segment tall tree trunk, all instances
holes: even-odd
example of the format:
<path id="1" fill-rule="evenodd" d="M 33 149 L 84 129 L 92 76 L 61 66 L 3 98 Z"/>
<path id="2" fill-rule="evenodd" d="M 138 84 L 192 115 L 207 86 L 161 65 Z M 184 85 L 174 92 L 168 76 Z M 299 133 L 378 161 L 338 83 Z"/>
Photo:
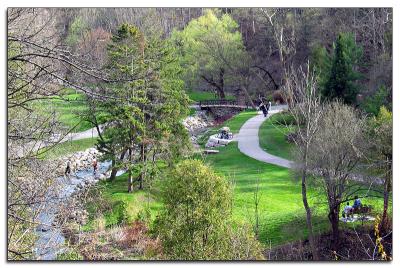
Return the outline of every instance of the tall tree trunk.
<path id="1" fill-rule="evenodd" d="M 339 247 L 340 234 L 339 227 L 339 210 L 338 205 L 333 205 L 335 206 L 330 207 L 330 211 L 328 217 L 331 224 L 332 231 L 333 245 L 333 250 L 337 251 Z"/>
<path id="2" fill-rule="evenodd" d="M 146 151 L 145 145 L 146 144 L 142 143 L 141 148 L 141 153 L 142 165 L 142 169 L 139 180 L 139 189 L 143 189 L 143 182 L 145 178 L 146 174 L 146 160 L 147 162 Z"/>
<path id="3" fill-rule="evenodd" d="M 219 77 L 219 89 L 218 87 L 220 97 L 221 99 L 225 99 L 226 95 L 225 97 L 224 86 L 224 76 L 225 70 L 222 68 L 220 68 Z"/>
<path id="4" fill-rule="evenodd" d="M 220 99 L 225 99 L 224 84 L 224 70 L 225 69 L 221 68 L 219 74 L 219 78 L 216 82 L 212 76 L 209 79 L 207 76 L 203 75 L 201 75 L 201 78 L 209 84 L 214 87 L 214 88 Z"/>
<path id="5" fill-rule="evenodd" d="M 131 169 L 129 169 L 128 176 L 128 193 L 131 193 L 133 190 L 133 182 L 132 173 Z M 132 157 L 132 150 L 131 148 L 127 149 L 129 150 L 129 163 L 131 163 Z"/>
<path id="6" fill-rule="evenodd" d="M 119 170 L 115 167 L 116 161 L 114 160 L 112 160 L 112 169 L 109 180 L 112 181 L 114 180 L 118 171 Z M 125 155 L 126 151 L 125 149 L 121 154 L 119 158 L 120 161 L 122 161 Z"/>
<path id="7" fill-rule="evenodd" d="M 312 215 L 311 210 L 308 203 L 307 194 L 307 190 L 306 179 L 307 177 L 306 172 L 306 168 L 308 167 L 304 167 L 302 173 L 302 197 L 303 203 L 306 213 L 306 218 L 307 226 L 309 234 L 308 237 L 310 243 L 311 251 L 312 249 L 313 260 L 319 261 L 319 257 L 317 249 L 314 238 L 313 232 L 312 219 Z"/>
<path id="8" fill-rule="evenodd" d="M 112 161 L 112 169 L 109 179 L 109 181 L 113 181 L 115 179 L 117 171 L 118 171 L 116 167 L 115 168 L 116 161 L 114 158 Z"/>

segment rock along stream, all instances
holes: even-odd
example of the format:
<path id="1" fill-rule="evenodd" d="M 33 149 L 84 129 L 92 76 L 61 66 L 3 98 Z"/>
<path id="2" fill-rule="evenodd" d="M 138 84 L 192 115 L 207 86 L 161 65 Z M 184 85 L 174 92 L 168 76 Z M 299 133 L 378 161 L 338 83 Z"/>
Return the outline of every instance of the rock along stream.
<path id="1" fill-rule="evenodd" d="M 38 237 L 34 247 L 34 251 L 35 255 L 38 260 L 55 260 L 58 253 L 65 251 L 65 238 L 61 229 L 57 227 L 55 223 L 56 217 L 62 204 L 75 192 L 83 188 L 88 185 L 96 183 L 99 181 L 98 175 L 107 172 L 111 165 L 111 161 L 100 162 L 96 177 L 94 176 L 92 167 L 77 171 L 73 176 L 71 175 L 69 179 L 64 177 L 58 177 L 52 187 L 51 186 L 46 194 L 45 208 L 38 216 L 38 220 L 40 223 L 36 229 L 36 234 Z M 117 176 L 121 175 L 126 171 L 118 171 Z M 38 207 L 33 209 L 39 209 Z"/>

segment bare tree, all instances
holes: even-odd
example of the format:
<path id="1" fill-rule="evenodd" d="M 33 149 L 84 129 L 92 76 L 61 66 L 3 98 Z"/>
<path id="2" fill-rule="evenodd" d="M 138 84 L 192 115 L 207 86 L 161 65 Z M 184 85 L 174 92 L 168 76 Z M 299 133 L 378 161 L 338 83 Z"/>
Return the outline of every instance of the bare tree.
<path id="1" fill-rule="evenodd" d="M 52 210 L 50 204 L 59 198 L 55 189 L 59 188 L 59 181 L 54 178 L 56 167 L 49 162 L 38 158 L 40 148 L 51 146 L 61 141 L 64 135 L 71 130 L 61 128 L 53 109 L 41 104 L 40 100 L 47 100 L 52 97 L 58 95 L 64 86 L 70 86 L 97 98 L 108 98 L 108 96 L 90 89 L 80 84 L 69 81 L 65 76 L 66 70 L 79 73 L 83 80 L 87 78 L 113 82 L 95 66 L 85 64 L 65 46 L 61 45 L 57 25 L 56 10 L 41 8 L 9 8 L 7 17 L 8 27 L 7 39 L 8 43 L 8 52 L 7 59 L 8 69 L 7 73 L 8 81 L 7 87 L 8 123 L 8 175 L 7 179 L 8 195 L 7 200 L 8 222 L 8 259 L 29 259 L 36 258 L 36 254 L 33 250 L 36 244 L 35 237 L 36 228 L 43 223 L 39 218 Z"/>
<path id="2" fill-rule="evenodd" d="M 263 13 L 267 20 L 267 23 L 272 27 L 274 39 L 279 53 L 279 58 L 281 65 L 282 70 L 284 75 L 282 79 L 287 80 L 287 74 L 286 72 L 292 64 L 291 63 L 293 57 L 296 53 L 297 37 L 297 25 L 296 20 L 298 15 L 296 9 L 279 8 L 261 8 L 262 13 Z"/>
<path id="3" fill-rule="evenodd" d="M 314 261 L 319 259 L 318 253 L 313 234 L 312 215 L 311 209 L 307 197 L 307 179 L 310 173 L 309 161 L 310 147 L 320 127 L 320 122 L 323 112 L 323 106 L 320 99 L 317 88 L 317 83 L 315 73 L 310 68 L 308 63 L 305 71 L 300 67 L 297 71 L 292 67 L 288 73 L 288 77 L 284 92 L 285 92 L 287 99 L 292 99 L 294 107 L 288 110 L 290 114 L 296 122 L 294 126 L 290 124 L 290 128 L 294 127 L 297 161 L 296 168 L 301 178 L 303 204 L 306 212 L 307 228 L 308 228 L 310 245 L 312 250 Z"/>
<path id="4" fill-rule="evenodd" d="M 352 175 L 356 170 L 357 166 L 364 157 L 364 154 L 368 147 L 368 140 L 365 136 L 365 118 L 361 117 L 354 108 L 336 101 L 326 105 L 322 116 L 319 122 L 319 129 L 310 143 L 308 158 L 308 165 L 315 180 L 322 180 L 322 184 L 327 198 L 329 210 L 328 218 L 331 224 L 333 240 L 333 249 L 336 250 L 339 245 L 339 221 L 340 207 L 341 203 L 351 200 L 351 196 L 361 190 L 362 186 L 358 183 L 351 181 Z"/>

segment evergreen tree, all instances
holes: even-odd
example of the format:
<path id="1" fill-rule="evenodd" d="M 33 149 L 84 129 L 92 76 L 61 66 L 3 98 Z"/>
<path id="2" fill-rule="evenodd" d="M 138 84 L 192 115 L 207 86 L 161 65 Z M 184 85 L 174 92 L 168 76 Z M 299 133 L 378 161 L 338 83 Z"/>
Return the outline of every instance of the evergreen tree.
<path id="1" fill-rule="evenodd" d="M 171 56 L 172 52 L 166 42 L 157 37 L 146 39 L 139 29 L 131 25 L 123 24 L 112 38 L 112 41 L 108 48 L 109 60 L 106 67 L 116 83 L 107 86 L 107 95 L 112 97 L 97 103 L 101 109 L 108 124 L 104 130 L 98 144 L 100 151 L 106 152 L 106 157 L 113 160 L 117 166 L 122 166 L 128 170 L 128 192 L 133 191 L 133 174 L 138 174 L 139 188 L 143 188 L 144 178 L 149 174 L 154 175 L 152 171 L 156 171 L 155 156 L 166 156 L 162 152 L 168 151 L 178 139 L 182 141 L 181 148 L 189 148 L 189 139 L 186 131 L 181 124 L 181 120 L 188 112 L 189 99 L 182 90 L 183 83 L 179 76 L 180 70 L 176 67 L 175 60 Z M 128 152 L 128 160 L 123 160 L 124 152 Z M 152 165 L 147 165 L 150 158 Z M 168 160 L 175 159 L 169 155 Z M 181 154 L 180 150 L 175 156 Z"/>
<path id="2" fill-rule="evenodd" d="M 359 87 L 356 82 L 361 78 L 361 74 L 357 70 L 362 53 L 362 49 L 355 43 L 353 34 L 347 33 L 340 33 L 334 44 L 334 50 L 332 55 L 329 55 L 324 48 L 318 47 L 313 51 L 313 64 L 319 72 L 319 82 L 322 95 L 329 99 L 341 99 L 348 104 L 354 104 L 359 91 Z"/>

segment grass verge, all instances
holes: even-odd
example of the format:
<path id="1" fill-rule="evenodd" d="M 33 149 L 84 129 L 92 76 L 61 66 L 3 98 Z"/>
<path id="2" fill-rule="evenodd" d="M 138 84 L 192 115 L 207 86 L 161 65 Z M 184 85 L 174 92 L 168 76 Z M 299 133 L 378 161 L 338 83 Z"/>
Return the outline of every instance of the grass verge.
<path id="1" fill-rule="evenodd" d="M 86 139 L 71 141 L 69 141 L 62 143 L 56 145 L 48 151 L 44 152 L 47 149 L 42 149 L 43 154 L 39 154 L 42 159 L 51 160 L 56 159 L 63 156 L 71 154 L 76 152 L 85 150 L 94 146 L 96 142 L 96 138 L 88 138 Z"/>
<path id="2" fill-rule="evenodd" d="M 271 116 L 271 117 L 264 121 L 259 130 L 259 143 L 261 148 L 267 152 L 273 155 L 281 157 L 286 159 L 293 160 L 293 156 L 292 152 L 294 148 L 294 144 L 287 141 L 286 136 L 291 131 L 295 128 L 278 123 L 278 120 L 280 116 L 279 114 L 275 114 Z"/>

